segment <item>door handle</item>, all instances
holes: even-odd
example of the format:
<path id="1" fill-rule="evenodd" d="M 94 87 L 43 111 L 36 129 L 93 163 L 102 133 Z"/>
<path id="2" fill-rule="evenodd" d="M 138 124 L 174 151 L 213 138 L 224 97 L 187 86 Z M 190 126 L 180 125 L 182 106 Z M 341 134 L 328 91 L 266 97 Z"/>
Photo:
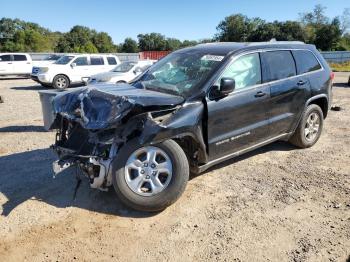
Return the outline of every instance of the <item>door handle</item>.
<path id="1" fill-rule="evenodd" d="M 305 83 L 306 85 L 306 82 L 302 80 L 301 80 L 299 81 L 298 81 L 297 85 L 300 86 L 304 85 Z"/>
<path id="2" fill-rule="evenodd" d="M 9 63 L 7 64 L 11 64 L 13 63 Z"/>
<path id="3" fill-rule="evenodd" d="M 267 94 L 261 91 L 258 91 L 255 95 L 255 97 L 262 97 L 266 95 Z"/>

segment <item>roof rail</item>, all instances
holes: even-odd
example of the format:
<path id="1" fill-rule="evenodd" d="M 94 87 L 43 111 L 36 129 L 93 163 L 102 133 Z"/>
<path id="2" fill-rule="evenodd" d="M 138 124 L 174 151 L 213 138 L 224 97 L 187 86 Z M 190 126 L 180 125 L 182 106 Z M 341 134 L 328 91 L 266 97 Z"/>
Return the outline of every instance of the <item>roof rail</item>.
<path id="1" fill-rule="evenodd" d="M 300 41 L 277 41 L 273 39 L 268 42 L 250 42 L 246 44 L 251 45 L 271 44 L 269 45 L 273 44 L 277 44 L 275 45 L 282 44 L 305 44 L 304 42 Z"/>

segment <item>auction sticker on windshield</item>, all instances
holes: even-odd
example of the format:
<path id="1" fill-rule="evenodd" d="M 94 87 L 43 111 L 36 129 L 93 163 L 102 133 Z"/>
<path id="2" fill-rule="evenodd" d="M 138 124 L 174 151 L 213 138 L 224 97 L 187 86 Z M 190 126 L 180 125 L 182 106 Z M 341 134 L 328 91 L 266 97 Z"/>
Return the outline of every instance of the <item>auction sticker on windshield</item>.
<path id="1" fill-rule="evenodd" d="M 201 59 L 201 60 L 214 61 L 219 61 L 217 62 L 223 61 L 221 60 L 225 57 L 224 56 L 210 55 L 204 55 Z"/>

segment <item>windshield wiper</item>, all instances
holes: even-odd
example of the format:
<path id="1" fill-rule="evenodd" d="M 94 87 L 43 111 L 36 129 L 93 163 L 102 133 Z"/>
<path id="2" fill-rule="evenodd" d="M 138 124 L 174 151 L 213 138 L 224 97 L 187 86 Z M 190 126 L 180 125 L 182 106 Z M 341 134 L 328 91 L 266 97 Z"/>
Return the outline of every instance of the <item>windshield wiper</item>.
<path id="1" fill-rule="evenodd" d="M 182 96 L 181 95 L 178 89 L 179 88 L 174 87 L 177 89 L 175 90 L 174 91 L 172 87 L 172 89 L 164 87 L 160 87 L 152 85 L 146 84 L 145 81 L 141 81 L 141 83 L 147 91 L 148 90 L 156 91 L 160 92 L 169 93 L 174 95 L 178 95 Z"/>

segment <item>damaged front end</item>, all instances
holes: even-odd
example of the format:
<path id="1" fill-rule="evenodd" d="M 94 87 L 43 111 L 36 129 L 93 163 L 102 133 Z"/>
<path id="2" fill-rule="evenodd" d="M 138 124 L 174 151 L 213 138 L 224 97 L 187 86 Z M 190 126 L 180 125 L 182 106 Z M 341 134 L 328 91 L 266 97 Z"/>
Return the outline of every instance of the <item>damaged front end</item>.
<path id="1" fill-rule="evenodd" d="M 55 144 L 51 146 L 57 154 L 59 159 L 53 163 L 53 170 L 55 175 L 72 166 L 76 166 L 79 171 L 89 178 L 91 187 L 106 191 L 112 184 L 112 163 L 117 155 L 119 148 L 133 138 L 137 138 L 141 144 L 152 142 L 163 138 L 161 133 L 175 131 L 177 123 L 171 120 L 174 128 L 163 125 L 181 108 L 184 101 L 183 97 L 138 88 L 125 84 L 119 85 L 100 85 L 83 87 L 70 91 L 61 92 L 49 91 L 41 91 L 40 96 L 43 112 L 45 129 L 50 130 L 57 129 Z"/>
<path id="2" fill-rule="evenodd" d="M 60 116 L 60 122 L 56 134 L 55 144 L 50 147 L 56 152 L 59 159 L 53 163 L 53 171 L 55 176 L 70 167 L 75 165 L 81 173 L 88 177 L 92 188 L 97 188 L 101 190 L 106 190 L 112 183 L 109 175 L 111 162 L 116 154 L 117 148 L 115 143 L 107 143 L 102 139 L 98 140 L 96 132 L 85 129 L 78 123 Z"/>

